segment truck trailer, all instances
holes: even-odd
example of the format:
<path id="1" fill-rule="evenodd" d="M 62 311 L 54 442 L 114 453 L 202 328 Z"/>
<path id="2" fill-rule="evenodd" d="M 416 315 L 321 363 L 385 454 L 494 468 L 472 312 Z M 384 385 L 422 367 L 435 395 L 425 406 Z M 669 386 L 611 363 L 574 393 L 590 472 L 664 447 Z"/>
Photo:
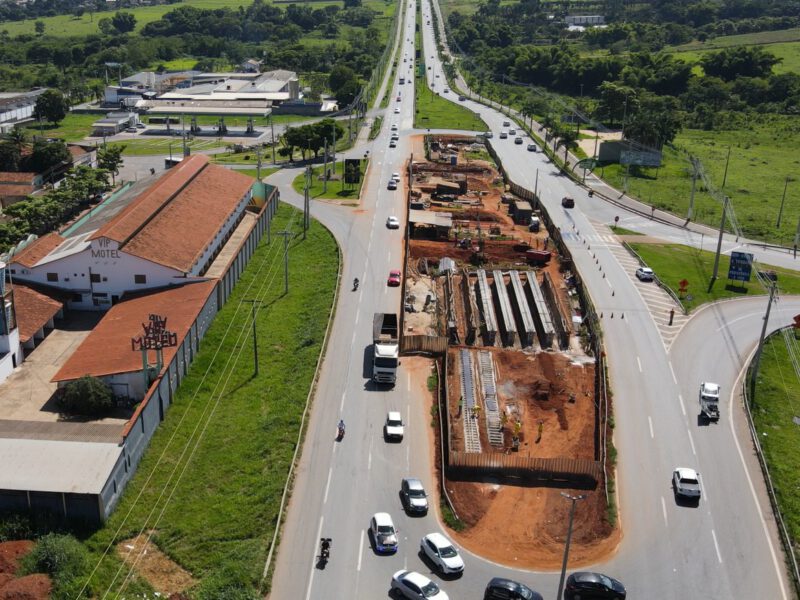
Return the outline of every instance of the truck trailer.
<path id="1" fill-rule="evenodd" d="M 396 375 L 399 359 L 398 315 L 390 313 L 375 313 L 373 321 L 373 382 L 394 385 L 396 380 Z"/>

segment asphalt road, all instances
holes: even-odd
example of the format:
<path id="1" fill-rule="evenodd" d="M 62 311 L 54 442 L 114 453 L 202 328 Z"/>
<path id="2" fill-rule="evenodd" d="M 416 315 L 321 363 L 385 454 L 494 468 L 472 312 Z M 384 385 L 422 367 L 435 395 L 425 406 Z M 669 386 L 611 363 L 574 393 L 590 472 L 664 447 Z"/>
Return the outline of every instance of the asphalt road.
<path id="1" fill-rule="evenodd" d="M 688 321 L 667 352 L 639 291 L 640 284 L 616 262 L 606 243 L 593 228 L 593 221 L 609 221 L 621 213 L 624 226 L 634 229 L 634 216 L 590 198 L 539 154 L 495 136 L 494 145 L 512 179 L 533 189 L 537 171 L 543 202 L 562 231 L 599 312 L 603 312 L 605 340 L 615 404 L 615 443 L 619 451 L 618 484 L 623 540 L 615 556 L 595 568 L 623 580 L 631 598 L 784 598 L 790 595 L 776 533 L 739 404 L 735 401 L 736 381 L 757 340 L 767 298 L 751 298 L 703 308 Z M 426 518 L 405 517 L 398 496 L 401 477 L 416 475 L 432 490 L 429 416 L 422 406 L 422 376 L 412 381 L 402 365 L 396 388 L 376 390 L 368 381 L 372 313 L 400 310 L 400 294 L 384 285 L 387 273 L 402 263 L 402 232 L 386 230 L 384 222 L 391 213 L 404 218 L 404 192 L 384 189 L 391 172 L 399 172 L 409 152 L 407 135 L 412 132 L 412 85 L 402 86 L 401 102 L 396 102 L 398 87 L 395 80 L 384 129 L 372 146 L 372 159 L 359 211 L 314 201 L 312 213 L 331 229 L 341 245 L 344 261 L 340 296 L 278 555 L 271 598 L 386 598 L 391 576 L 396 569 L 408 568 L 432 575 L 453 598 L 478 599 L 491 576 L 505 575 L 526 583 L 549 598 L 555 597 L 559 574 L 523 572 L 494 565 L 466 552 L 466 571 L 461 579 L 442 581 L 417 556 L 419 537 L 431 531 L 441 531 L 434 505 Z M 376 511 L 389 511 L 400 531 L 400 549 L 396 556 L 376 556 L 366 532 L 370 516 Z M 673 498 L 669 479 L 675 466 L 690 466 L 700 471 L 705 495 L 697 507 L 679 505 Z M 707 426 L 698 423 L 697 388 L 703 379 L 722 383 L 727 398 L 719 424 Z M 424 55 L 436 88 L 444 85 L 434 47 L 428 21 L 430 5 L 423 1 Z M 400 410 L 406 421 L 406 437 L 400 444 L 386 444 L 381 428 L 388 409 Z M 773 311 L 770 327 L 782 325 L 800 310 L 800 299 L 784 297 Z M 467 100 L 463 104 L 478 112 L 496 133 L 502 128 L 503 115 Z M 300 206 L 301 199 L 286 185 L 295 174 L 289 170 L 275 175 L 284 200 Z M 323 570 L 317 567 L 318 539 L 333 537 L 331 560 Z M 404 54 L 413 57 L 413 19 L 406 23 L 398 67 Z M 397 149 L 388 149 L 389 127 L 395 121 L 402 135 Z M 336 423 L 341 416 L 349 426 L 343 442 L 334 442 Z M 561 209 L 560 197 L 571 194 L 577 200 L 575 209 Z M 353 276 L 363 281 L 357 293 L 350 290 Z"/>

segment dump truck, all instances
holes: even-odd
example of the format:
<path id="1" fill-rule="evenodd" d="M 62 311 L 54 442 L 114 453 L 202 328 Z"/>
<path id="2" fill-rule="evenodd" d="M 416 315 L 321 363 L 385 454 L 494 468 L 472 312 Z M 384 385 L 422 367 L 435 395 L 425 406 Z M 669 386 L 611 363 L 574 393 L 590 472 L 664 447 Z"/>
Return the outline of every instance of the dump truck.
<path id="1" fill-rule="evenodd" d="M 390 313 L 375 313 L 373 321 L 373 382 L 394 385 L 399 360 L 398 315 Z"/>
<path id="2" fill-rule="evenodd" d="M 720 386 L 718 384 L 709 382 L 703 382 L 700 387 L 699 398 L 701 416 L 711 421 L 718 421 L 720 416 L 719 409 Z"/>

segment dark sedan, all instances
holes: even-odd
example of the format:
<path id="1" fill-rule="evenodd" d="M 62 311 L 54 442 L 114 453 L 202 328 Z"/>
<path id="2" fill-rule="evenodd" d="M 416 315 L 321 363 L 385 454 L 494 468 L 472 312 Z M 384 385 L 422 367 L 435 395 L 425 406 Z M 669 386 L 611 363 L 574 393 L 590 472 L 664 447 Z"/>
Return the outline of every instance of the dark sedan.
<path id="1" fill-rule="evenodd" d="M 626 590 L 622 583 L 604 574 L 591 572 L 576 572 L 571 574 L 567 580 L 565 590 L 564 596 L 566 600 L 588 600 L 597 599 L 604 600 L 608 599 L 615 600 L 624 600 L 626 597 Z"/>

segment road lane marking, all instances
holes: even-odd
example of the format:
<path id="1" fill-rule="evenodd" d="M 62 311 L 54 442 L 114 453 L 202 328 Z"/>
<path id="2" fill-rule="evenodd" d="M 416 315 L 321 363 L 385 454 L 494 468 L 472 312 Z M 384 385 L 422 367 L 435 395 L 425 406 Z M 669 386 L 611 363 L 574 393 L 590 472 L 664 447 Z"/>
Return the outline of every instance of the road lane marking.
<path id="1" fill-rule="evenodd" d="M 716 532 L 712 529 L 711 531 L 714 544 L 719 563 L 723 562 L 721 555 L 720 550 L 717 539 L 715 533 Z"/>
<path id="2" fill-rule="evenodd" d="M 344 404 L 346 392 L 343 392 L 341 397 L 340 406 L 339 412 L 342 413 L 343 411 Z"/>
<path id="3" fill-rule="evenodd" d="M 750 320 L 756 317 L 761 317 L 763 314 L 763 312 L 752 312 L 732 320 L 728 321 L 723 325 L 716 330 L 716 333 L 724 329 L 729 329 L 731 325 L 739 321 L 746 320 Z"/>
<path id="4" fill-rule="evenodd" d="M 312 559 L 311 572 L 308 581 L 307 591 L 306 596 L 306 600 L 310 599 L 313 580 L 314 575 L 316 568 L 316 561 L 317 557 L 316 552 L 316 539 L 312 547 Z M 322 530 L 324 518 L 323 516 L 320 516 L 320 520 L 316 537 L 317 540 L 322 537 Z"/>
<path id="5" fill-rule="evenodd" d="M 406 447 L 407 452 L 406 453 L 407 471 L 411 470 L 410 469 L 410 447 L 408 444 Z"/>
<path id="6" fill-rule="evenodd" d="M 674 369 L 671 363 L 671 361 L 668 362 L 672 376 L 673 380 L 676 385 L 678 384 Z"/>
<path id="7" fill-rule="evenodd" d="M 661 500 L 663 518 L 665 523 L 666 528 L 667 526 L 668 528 L 668 521 L 666 505 L 664 497 L 662 495 Z"/>
<path id="8" fill-rule="evenodd" d="M 686 412 L 682 396 L 680 393 L 678 396 L 682 412 L 683 415 L 686 416 Z"/>
<path id="9" fill-rule="evenodd" d="M 636 359 L 639 371 L 641 373 L 643 372 L 641 362 L 639 357 L 637 355 Z"/>
<path id="10" fill-rule="evenodd" d="M 654 435 L 653 426 L 652 420 L 650 416 L 648 416 L 649 429 L 650 431 L 651 439 L 654 439 Z"/>
<path id="11" fill-rule="evenodd" d="M 354 326 L 357 329 L 359 321 L 360 316 L 360 312 L 357 312 L 356 315 Z"/>
<path id="12" fill-rule="evenodd" d="M 332 465 L 329 469 L 328 476 L 325 489 L 323 501 L 323 504 L 326 504 L 328 496 L 330 483 L 331 483 L 332 475 Z M 334 450 L 336 446 L 334 442 Z"/>
<path id="13" fill-rule="evenodd" d="M 609 288 L 613 289 L 613 287 L 609 279 L 606 278 L 605 280 L 609 287 Z"/>
<path id="14" fill-rule="evenodd" d="M 693 440 L 691 433 L 691 431 L 687 429 L 687 431 L 689 438 L 690 443 L 693 454 L 696 456 L 696 452 Z"/>
<path id="15" fill-rule="evenodd" d="M 359 552 L 357 564 L 357 571 L 360 572 L 361 568 L 363 551 L 364 541 L 364 532 L 362 528 L 361 532 L 359 546 Z"/>

